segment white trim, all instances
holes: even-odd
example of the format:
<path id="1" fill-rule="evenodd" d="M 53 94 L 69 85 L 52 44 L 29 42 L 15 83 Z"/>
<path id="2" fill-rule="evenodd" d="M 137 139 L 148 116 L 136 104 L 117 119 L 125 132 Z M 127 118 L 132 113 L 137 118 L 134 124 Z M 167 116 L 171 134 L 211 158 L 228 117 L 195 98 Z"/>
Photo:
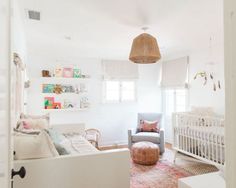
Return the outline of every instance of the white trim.
<path id="1" fill-rule="evenodd" d="M 235 35 L 236 25 L 236 4 L 235 0 L 224 0 L 224 30 L 225 30 L 224 34 L 225 48 L 224 46 L 225 70 L 225 87 L 226 109 L 225 113 L 226 121 L 226 145 L 227 143 L 226 152 L 226 162 L 227 160 L 226 169 L 226 183 L 228 188 L 232 188 L 236 187 L 236 180 L 235 176 L 236 172 L 236 149 L 235 151 L 236 145 L 236 140 L 235 133 L 236 129 L 235 125 L 236 115 L 236 94 L 235 96 L 236 90 L 236 79 L 235 75 L 236 65 L 235 63 L 236 59 L 236 39 Z"/>

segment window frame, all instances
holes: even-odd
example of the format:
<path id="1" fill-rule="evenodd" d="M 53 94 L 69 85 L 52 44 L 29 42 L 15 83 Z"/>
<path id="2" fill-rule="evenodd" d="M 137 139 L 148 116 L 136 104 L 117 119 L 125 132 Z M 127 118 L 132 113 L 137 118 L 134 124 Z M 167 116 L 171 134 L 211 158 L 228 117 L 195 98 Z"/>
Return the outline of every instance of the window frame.
<path id="1" fill-rule="evenodd" d="M 137 101 L 137 80 L 135 79 L 124 79 L 126 80 L 120 79 L 107 79 L 103 81 L 102 98 L 103 98 L 102 101 L 105 104 L 117 104 L 132 103 L 136 103 Z M 117 100 L 107 100 L 106 97 L 106 93 L 107 89 L 106 82 L 109 81 L 118 81 L 119 83 L 119 100 L 115 101 Z M 122 82 L 133 82 L 134 84 L 134 100 L 122 100 Z"/>
<path id="2" fill-rule="evenodd" d="M 176 113 L 177 101 L 177 99 L 176 101 L 177 96 L 176 94 L 177 90 L 181 90 L 185 91 L 185 107 L 186 111 L 189 110 L 189 89 L 187 88 L 164 88 L 166 89 L 162 89 L 162 111 L 165 116 L 167 115 L 166 110 L 167 108 L 166 107 L 167 103 L 166 102 L 167 98 L 166 93 L 167 90 L 173 90 L 174 92 L 174 112 L 172 113 Z"/>

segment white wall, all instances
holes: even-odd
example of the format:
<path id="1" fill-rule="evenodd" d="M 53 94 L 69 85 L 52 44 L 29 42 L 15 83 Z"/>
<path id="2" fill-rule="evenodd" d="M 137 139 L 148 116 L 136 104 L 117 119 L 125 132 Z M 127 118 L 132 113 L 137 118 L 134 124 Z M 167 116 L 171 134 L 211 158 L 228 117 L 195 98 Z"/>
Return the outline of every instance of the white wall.
<path id="1" fill-rule="evenodd" d="M 213 44 L 210 51 L 209 46 L 201 47 L 203 48 L 184 52 L 180 52 L 166 56 L 163 61 L 168 60 L 175 59 L 186 56 L 189 56 L 189 107 L 193 106 L 204 107 L 212 107 L 215 111 L 215 112 L 223 115 L 225 108 L 225 103 L 224 98 L 225 100 L 224 67 L 224 48 L 223 43 L 219 44 Z M 213 72 L 216 81 L 220 80 L 221 84 L 221 90 L 213 91 L 213 85 L 211 80 L 208 80 L 208 82 L 204 87 L 203 82 L 204 82 L 203 78 L 199 78 L 195 80 L 194 79 L 195 74 L 200 71 Z M 213 65 L 209 65 L 209 62 L 213 62 Z"/>
<path id="2" fill-rule="evenodd" d="M 16 0 L 14 0 L 12 4 L 13 12 L 12 23 L 11 21 L 12 27 L 12 41 L 11 39 L 12 45 L 12 51 L 18 53 L 20 56 L 23 62 L 26 63 L 27 61 L 27 56 L 26 39 L 25 32 L 23 22 L 23 20 L 21 16 L 18 3 L 20 3 Z"/>
<path id="3" fill-rule="evenodd" d="M 19 1 L 15 0 L 13 0 L 12 7 L 13 11 L 12 15 L 13 13 L 11 24 L 12 28 L 11 29 L 11 47 L 12 53 L 17 53 L 20 57 L 23 63 L 27 66 L 27 54 L 26 37 L 23 20 L 22 16 L 20 13 L 19 5 Z M 13 77 L 14 76 L 16 76 L 16 70 L 14 65 L 12 70 L 12 83 L 15 81 L 15 77 Z M 23 103 L 27 102 L 27 93 L 23 91 L 22 98 Z M 18 117 L 18 112 L 16 112 L 17 114 Z M 23 82 L 25 81 L 23 80 L 22 80 Z M 15 87 L 16 86 L 12 87 L 15 88 Z"/>
<path id="4" fill-rule="evenodd" d="M 41 69 L 53 69 L 56 65 L 65 64 L 73 65 L 74 64 L 79 65 L 84 73 L 91 75 L 91 79 L 88 81 L 89 89 L 89 96 L 91 103 L 91 107 L 88 111 L 76 112 L 55 112 L 51 113 L 51 123 L 76 123 L 85 122 L 87 128 L 96 128 L 100 130 L 102 134 L 102 144 L 105 145 L 127 143 L 127 129 L 130 128 L 135 127 L 137 123 L 137 112 L 161 112 L 161 93 L 158 86 L 159 82 L 159 76 L 160 64 L 146 65 L 139 65 L 139 70 L 140 78 L 138 82 L 138 101 L 134 103 L 116 104 L 102 104 L 102 79 L 101 60 L 97 59 L 64 58 L 64 61 L 58 61 L 53 57 L 31 56 L 33 57 L 29 57 L 29 75 L 31 82 L 31 87 L 29 88 L 28 109 L 28 113 L 34 114 L 38 114 L 42 113 L 41 86 L 39 80 L 38 80 L 41 75 Z"/>
<path id="5" fill-rule="evenodd" d="M 217 44 L 219 45 L 213 45 L 211 50 L 207 47 L 197 50 L 180 53 L 173 54 L 167 58 L 168 60 L 175 59 L 186 56 L 189 56 L 189 81 L 188 102 L 188 110 L 191 110 L 191 106 L 200 107 L 212 107 L 214 111 L 218 114 L 223 115 L 225 114 L 225 95 L 224 72 L 224 52 L 223 45 Z M 206 71 L 207 73 L 212 72 L 216 80 L 216 85 L 219 79 L 221 83 L 221 89 L 219 90 L 213 91 L 213 84 L 212 80 L 208 80 L 208 82 L 204 87 L 204 78 L 199 78 L 195 80 L 194 79 L 196 72 Z M 172 143 L 173 138 L 172 137 L 172 123 L 168 123 L 166 119 L 167 123 L 165 125 L 165 131 L 166 141 Z M 214 65 L 209 65 L 209 62 L 214 62 Z"/>
<path id="6" fill-rule="evenodd" d="M 215 111 L 216 113 L 223 114 L 224 116 L 225 106 L 225 98 L 224 75 L 224 54 L 223 43 L 222 45 L 214 46 L 212 49 L 212 58 L 210 58 L 214 63 L 214 65 L 210 65 L 208 64 L 209 60 L 209 49 L 207 49 L 199 51 L 191 52 L 189 55 L 190 59 L 189 76 L 190 80 L 189 99 L 189 105 L 192 106 L 208 107 L 208 106 L 212 107 Z M 213 71 L 213 74 L 216 79 L 216 81 L 220 80 L 222 89 L 215 91 L 213 91 L 213 82 L 209 79 L 208 82 L 204 87 L 203 82 L 204 82 L 203 78 L 199 78 L 195 80 L 193 79 L 195 75 L 195 74 L 200 71 L 207 71 L 208 73 Z"/>
<path id="7" fill-rule="evenodd" d="M 92 106 L 89 111 L 81 112 L 65 112 L 61 113 L 55 112 L 51 114 L 52 123 L 67 123 L 85 122 L 87 127 L 93 127 L 101 130 L 103 137 L 102 144 L 107 145 L 117 143 L 125 143 L 127 140 L 126 130 L 130 127 L 134 127 L 136 124 L 136 114 L 139 112 L 161 112 L 162 101 L 161 100 L 161 91 L 159 87 L 160 75 L 160 65 L 159 63 L 152 65 L 139 65 L 139 70 L 140 78 L 138 82 L 138 102 L 130 104 L 102 104 L 102 82 L 101 59 L 95 59 L 65 58 L 58 59 L 47 54 L 47 57 L 35 54 L 29 57 L 29 74 L 31 81 L 31 86 L 29 90 L 28 105 L 28 112 L 35 114 L 44 113 L 41 111 L 42 107 L 42 101 L 37 99 L 42 99 L 40 83 L 38 79 L 41 75 L 41 69 L 53 69 L 56 65 L 70 64 L 68 65 L 76 64 L 80 65 L 84 72 L 93 76 L 89 82 L 90 90 L 90 97 Z M 222 46 L 220 45 L 212 47 L 212 55 L 209 60 L 209 48 L 186 53 L 179 54 L 178 53 L 168 59 L 173 59 L 187 55 L 189 56 L 190 63 L 189 76 L 190 85 L 189 92 L 189 106 L 211 106 L 218 114 L 224 114 L 224 56 Z M 222 88 L 221 90 L 213 91 L 213 85 L 210 80 L 206 86 L 203 86 L 203 79 L 194 80 L 193 77 L 198 71 L 214 71 L 214 76 L 221 81 Z M 170 141 L 171 133 L 166 132 L 166 138 Z M 209 66 L 208 63 L 211 59 L 215 62 L 213 66 Z"/>

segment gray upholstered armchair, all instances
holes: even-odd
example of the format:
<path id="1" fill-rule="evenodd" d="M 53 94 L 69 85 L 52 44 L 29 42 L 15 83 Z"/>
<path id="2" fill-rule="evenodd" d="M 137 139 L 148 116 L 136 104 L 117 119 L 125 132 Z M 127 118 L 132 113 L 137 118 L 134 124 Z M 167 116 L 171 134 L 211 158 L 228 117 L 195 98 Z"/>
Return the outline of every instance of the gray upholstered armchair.
<path id="1" fill-rule="evenodd" d="M 162 120 L 162 114 L 156 113 L 139 113 L 138 116 L 137 126 L 135 130 L 128 130 L 128 145 L 130 149 L 132 145 L 132 144 L 136 142 L 147 141 L 157 144 L 159 146 L 161 155 L 165 150 L 164 131 L 162 128 L 161 124 Z M 156 121 L 156 120 L 160 123 L 160 127 L 161 129 L 159 133 L 151 132 L 138 132 L 138 129 L 137 129 L 140 123 L 140 120 Z"/>

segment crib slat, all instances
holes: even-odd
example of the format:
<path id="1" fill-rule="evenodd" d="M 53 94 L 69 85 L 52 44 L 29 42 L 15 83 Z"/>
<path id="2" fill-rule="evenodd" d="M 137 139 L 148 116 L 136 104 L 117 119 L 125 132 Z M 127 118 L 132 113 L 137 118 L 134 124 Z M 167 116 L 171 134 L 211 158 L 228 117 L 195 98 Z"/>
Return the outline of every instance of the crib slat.
<path id="1" fill-rule="evenodd" d="M 175 126 L 173 130 L 174 130 L 174 144 L 175 148 L 179 149 L 194 156 L 202 158 L 206 161 L 210 161 L 208 162 L 224 165 L 224 152 L 225 148 L 224 141 L 224 136 L 222 136 L 222 128 L 221 128 L 224 124 L 222 119 L 217 117 L 211 117 L 195 115 L 184 113 L 176 113 L 173 117 Z"/>

